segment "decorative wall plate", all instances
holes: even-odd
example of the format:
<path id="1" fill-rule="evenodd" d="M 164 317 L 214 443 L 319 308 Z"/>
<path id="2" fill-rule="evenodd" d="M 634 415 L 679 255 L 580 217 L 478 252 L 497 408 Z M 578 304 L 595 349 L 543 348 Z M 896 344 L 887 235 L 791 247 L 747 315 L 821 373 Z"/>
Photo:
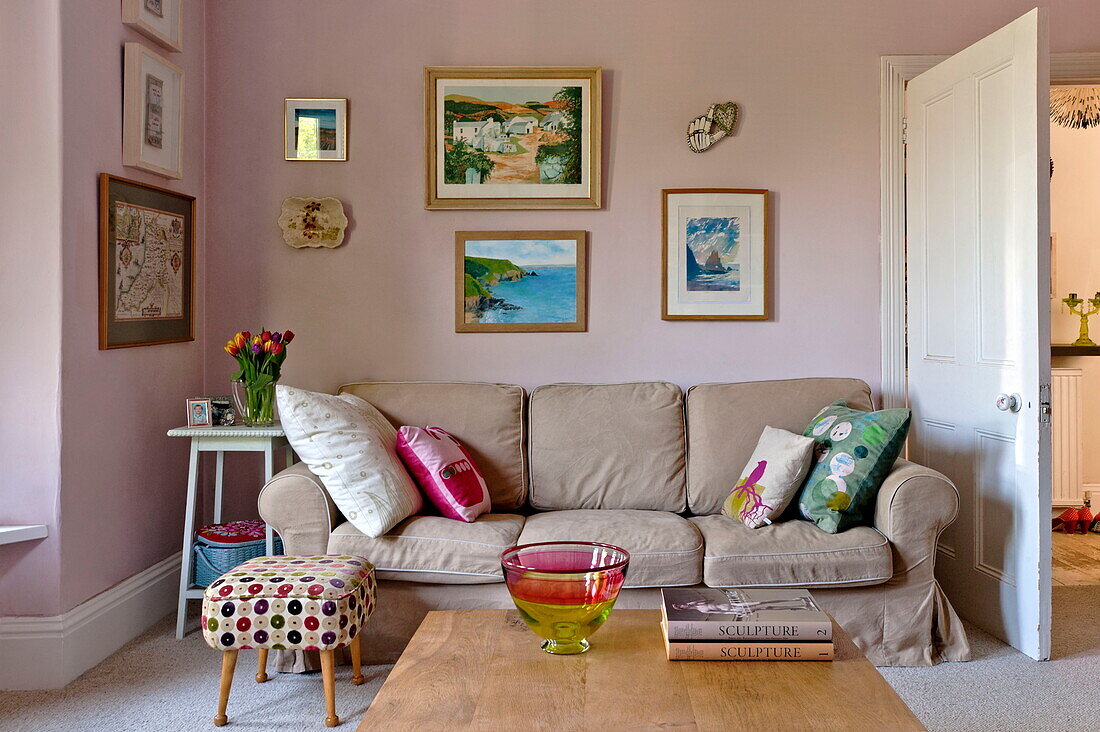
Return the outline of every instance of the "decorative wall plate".
<path id="1" fill-rule="evenodd" d="M 283 201 L 278 223 L 282 232 L 285 243 L 294 248 L 319 247 L 336 248 L 342 243 L 348 222 L 340 200 L 332 197 L 288 197 Z"/>

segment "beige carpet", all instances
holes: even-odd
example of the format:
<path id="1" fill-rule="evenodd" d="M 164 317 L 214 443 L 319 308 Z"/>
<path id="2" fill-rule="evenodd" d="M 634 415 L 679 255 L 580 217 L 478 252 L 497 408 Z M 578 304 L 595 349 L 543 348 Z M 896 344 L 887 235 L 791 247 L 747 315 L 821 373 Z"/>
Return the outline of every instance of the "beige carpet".
<path id="1" fill-rule="evenodd" d="M 881 669 L 887 679 L 930 730 L 1059 730 L 1095 727 L 1095 698 L 1100 685 L 1100 586 L 1055 587 L 1054 661 L 1043 663 L 1034 662 L 969 625 L 976 660 L 965 664 L 946 664 L 924 669 Z M 173 637 L 173 617 L 168 618 L 65 688 L 49 692 L 0 692 L 0 730 L 24 732 L 106 730 L 176 731 L 214 729 L 210 722 L 215 706 L 219 666 L 217 654 L 207 647 L 197 632 L 178 642 Z M 253 682 L 255 654 L 242 652 L 229 706 L 230 730 L 323 730 L 324 704 L 319 676 L 276 674 L 262 686 Z M 353 730 L 391 667 L 377 666 L 363 669 L 368 682 L 360 687 L 351 686 L 348 666 L 337 670 L 337 711 L 344 723 L 340 728 Z M 852 703 L 858 703 L 858 690 L 853 690 Z"/>

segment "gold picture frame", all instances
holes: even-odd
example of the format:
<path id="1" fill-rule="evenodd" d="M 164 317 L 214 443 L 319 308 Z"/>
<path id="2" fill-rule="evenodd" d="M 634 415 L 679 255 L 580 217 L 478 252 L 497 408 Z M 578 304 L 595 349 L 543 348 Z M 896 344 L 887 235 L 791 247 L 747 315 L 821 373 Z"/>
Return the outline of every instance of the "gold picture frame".
<path id="1" fill-rule="evenodd" d="M 196 217 L 196 200 L 193 196 L 101 172 L 99 182 L 99 349 L 104 350 L 190 341 L 194 341 L 194 297 L 195 265 L 194 229 Z M 121 303 L 120 292 L 133 293 L 141 288 L 136 283 L 141 278 L 162 282 L 162 302 L 140 301 Z M 118 217 L 154 217 L 153 225 L 127 227 Z M 147 246 L 147 236 L 161 236 L 155 247 Z M 121 287 L 119 277 L 129 277 L 129 288 Z M 132 231 L 128 238 L 119 235 L 121 229 Z M 156 250 L 158 257 L 138 256 Z"/>
<path id="2" fill-rule="evenodd" d="M 284 160 L 298 162 L 346 162 L 348 158 L 348 137 L 347 124 L 349 100 L 345 98 L 283 98 L 283 142 Z M 308 118 L 315 121 L 318 146 L 311 150 L 312 156 L 303 156 L 297 143 L 299 118 L 307 118 L 307 115 L 299 115 L 300 112 L 309 112 Z M 329 112 L 332 116 L 332 148 L 328 149 L 325 141 L 322 136 L 327 128 Z"/>
<path id="3" fill-rule="evenodd" d="M 525 332 L 583 332 L 587 330 L 587 231 L 456 231 L 455 236 L 455 331 L 459 333 Z"/>
<path id="4" fill-rule="evenodd" d="M 601 67 L 453 67 L 425 66 L 425 209 L 597 209 L 601 208 L 602 122 Z"/>
<path id="5" fill-rule="evenodd" d="M 768 320 L 771 316 L 771 270 L 769 190 L 765 189 L 686 188 L 662 190 L 662 320 Z M 698 253 L 692 242 L 693 237 L 700 241 Z M 698 254 L 707 257 L 701 265 L 698 261 Z M 695 215 L 688 219 L 689 210 Z"/>

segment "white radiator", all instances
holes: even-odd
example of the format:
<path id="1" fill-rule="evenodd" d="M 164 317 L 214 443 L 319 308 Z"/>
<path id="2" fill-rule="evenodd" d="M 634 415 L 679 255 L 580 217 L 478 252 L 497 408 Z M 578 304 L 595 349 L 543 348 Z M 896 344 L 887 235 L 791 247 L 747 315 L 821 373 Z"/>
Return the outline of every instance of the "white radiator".
<path id="1" fill-rule="evenodd" d="M 1073 368 L 1052 368 L 1052 377 L 1052 502 L 1053 506 L 1080 506 L 1083 500 L 1082 475 L 1082 409 L 1081 404 L 1082 370 Z"/>

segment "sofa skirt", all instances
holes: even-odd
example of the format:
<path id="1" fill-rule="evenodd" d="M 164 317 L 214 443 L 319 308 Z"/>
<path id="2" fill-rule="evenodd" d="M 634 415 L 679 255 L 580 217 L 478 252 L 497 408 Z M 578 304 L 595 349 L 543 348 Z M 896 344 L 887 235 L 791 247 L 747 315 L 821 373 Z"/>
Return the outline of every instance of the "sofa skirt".
<path id="1" fill-rule="evenodd" d="M 811 590 L 820 604 L 845 630 L 875 666 L 930 666 L 941 661 L 964 661 L 969 659 L 970 649 L 961 622 L 935 580 L 925 583 L 906 582 L 903 575 L 886 583 L 867 587 Z M 361 643 L 363 663 L 382 664 L 395 662 L 428 612 L 434 610 L 514 608 L 504 583 L 468 585 L 430 584 L 383 580 L 378 582 L 376 611 L 364 628 Z M 628 609 L 658 609 L 661 601 L 660 588 L 628 588 L 621 591 L 616 607 Z M 280 672 L 306 672 L 320 669 L 316 654 L 298 651 L 281 651 L 275 665 Z"/>

